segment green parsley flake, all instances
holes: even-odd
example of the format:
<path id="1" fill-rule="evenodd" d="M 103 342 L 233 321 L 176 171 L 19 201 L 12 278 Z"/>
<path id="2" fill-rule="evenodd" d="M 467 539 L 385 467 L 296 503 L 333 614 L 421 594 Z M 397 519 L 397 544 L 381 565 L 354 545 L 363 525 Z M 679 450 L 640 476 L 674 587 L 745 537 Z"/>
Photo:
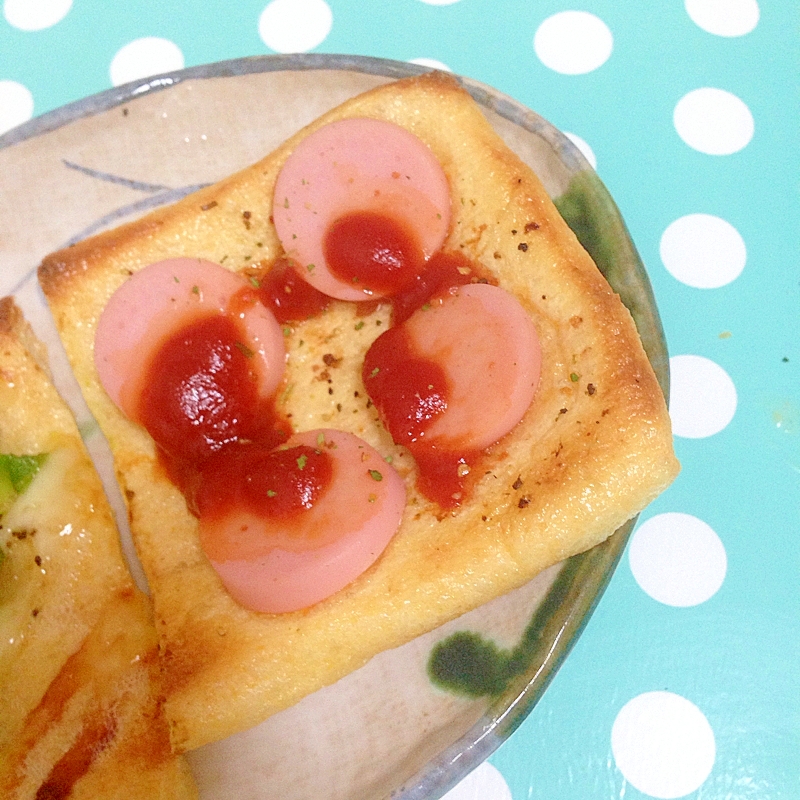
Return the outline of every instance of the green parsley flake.
<path id="1" fill-rule="evenodd" d="M 578 382 L 579 378 L 578 374 L 574 372 L 570 374 L 570 380 L 573 382 Z"/>
<path id="2" fill-rule="evenodd" d="M 253 288 L 259 289 L 261 285 L 259 280 L 256 277 L 252 276 L 249 279 L 250 284 L 254 287 Z"/>
<path id="3" fill-rule="evenodd" d="M 17 496 L 22 495 L 48 456 L 45 454 L 30 456 L 19 456 L 8 454 L 0 454 L 0 518 L 10 508 Z"/>
<path id="4" fill-rule="evenodd" d="M 273 490 L 269 489 L 271 490 L 267 490 L 267 496 L 271 498 L 276 496 L 277 493 Z"/>
<path id="5" fill-rule="evenodd" d="M 242 342 L 236 341 L 234 344 L 237 349 L 247 358 L 252 358 L 255 354 L 255 352 Z"/>
<path id="6" fill-rule="evenodd" d="M 296 462 L 299 469 L 304 469 L 307 463 L 307 456 L 304 454 L 297 458 Z"/>
<path id="7" fill-rule="evenodd" d="M 356 331 L 360 330 L 364 327 L 365 323 L 362 319 L 353 327 Z"/>
<path id="8" fill-rule="evenodd" d="M 370 477 L 374 480 L 378 482 L 382 481 L 383 477 L 381 473 L 377 470 L 371 469 L 369 471 Z"/>

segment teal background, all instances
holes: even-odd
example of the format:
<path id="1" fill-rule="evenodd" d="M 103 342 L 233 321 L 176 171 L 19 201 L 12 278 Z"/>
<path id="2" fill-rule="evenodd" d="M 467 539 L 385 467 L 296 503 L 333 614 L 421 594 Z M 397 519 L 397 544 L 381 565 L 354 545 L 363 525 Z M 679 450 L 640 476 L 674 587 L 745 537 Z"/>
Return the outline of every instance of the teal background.
<path id="1" fill-rule="evenodd" d="M 735 383 L 739 402 L 734 420 L 722 432 L 705 439 L 676 439 L 683 470 L 676 482 L 642 517 L 675 510 L 699 516 L 720 535 L 728 557 L 728 572 L 720 592 L 693 609 L 659 605 L 638 587 L 625 558 L 584 634 L 537 708 L 490 760 L 504 775 L 514 800 L 636 800 L 647 797 L 626 783 L 613 761 L 609 734 L 618 709 L 638 693 L 665 689 L 685 696 L 703 710 L 716 735 L 717 757 L 711 776 L 691 797 L 701 800 L 796 800 L 800 795 L 800 350 L 800 200 L 797 195 L 800 160 L 800 16 L 795 0 L 762 1 L 760 23 L 748 36 L 716 37 L 694 25 L 680 2 L 526 0 L 465 0 L 439 8 L 413 0 L 331 0 L 333 30 L 315 52 L 363 54 L 397 59 L 434 58 L 521 101 L 559 127 L 589 141 L 598 161 L 598 172 L 619 205 L 650 274 L 672 354 L 704 355 L 724 367 Z M 187 66 L 269 52 L 258 36 L 257 22 L 265 0 L 158 2 L 151 0 L 77 0 L 66 18 L 51 28 L 27 34 L 0 20 L 0 80 L 16 80 L 32 91 L 36 115 L 110 87 L 109 63 L 120 46 L 143 35 L 169 38 L 181 48 Z M 701 291 L 678 282 L 665 269 L 659 257 L 659 237 L 672 220 L 689 213 L 717 214 L 735 226 L 746 242 L 748 257 L 742 276 L 723 288 Z M 671 121 L 675 104 L 686 92 L 706 85 L 732 91 L 748 105 L 755 120 L 755 135 L 746 148 L 730 156 L 709 156 L 691 149 L 678 137 Z M 575 7 L 603 18 L 615 36 L 613 54 L 602 67 L 585 75 L 563 76 L 543 66 L 531 43 L 538 25 L 552 13 Z"/>

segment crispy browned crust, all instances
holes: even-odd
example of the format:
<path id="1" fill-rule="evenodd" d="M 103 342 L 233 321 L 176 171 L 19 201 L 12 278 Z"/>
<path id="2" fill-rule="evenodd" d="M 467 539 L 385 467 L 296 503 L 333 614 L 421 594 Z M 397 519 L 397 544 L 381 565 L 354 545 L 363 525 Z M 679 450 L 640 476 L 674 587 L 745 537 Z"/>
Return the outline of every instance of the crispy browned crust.
<path id="1" fill-rule="evenodd" d="M 365 663 L 370 658 L 529 580 L 544 568 L 600 542 L 659 494 L 677 474 L 666 405 L 629 315 L 555 209 L 536 176 L 501 141 L 469 97 L 452 78 L 437 73 L 375 89 L 330 112 L 253 167 L 136 222 L 47 257 L 39 275 L 85 396 L 111 443 L 128 502 L 134 534 L 156 603 L 174 747 L 189 749 L 254 724 Z M 456 513 L 443 514 L 415 491 L 413 460 L 393 444 L 367 405 L 359 371 L 363 354 L 388 318 L 381 307 L 357 331 L 352 307 L 338 302 L 320 317 L 295 327 L 287 340 L 290 356 L 286 390 L 280 398 L 299 429 L 336 426 L 364 437 L 393 460 L 407 481 L 410 501 L 400 531 L 378 562 L 347 589 L 306 611 L 274 616 L 245 611 L 227 596 L 198 546 L 195 523 L 179 493 L 162 477 L 148 436 L 121 416 L 99 386 L 92 361 L 93 325 L 110 295 L 131 273 L 158 259 L 183 255 L 207 258 L 248 274 L 254 261 L 274 259 L 281 251 L 270 219 L 271 191 L 278 169 L 301 137 L 326 122 L 348 116 L 370 116 L 394 121 L 416 133 L 436 153 L 451 183 L 454 219 L 445 248 L 465 252 L 517 296 L 533 318 L 543 346 L 543 374 L 537 395 L 523 421 L 491 450 L 473 496 Z M 321 359 L 326 352 L 336 356 L 338 366 L 326 370 Z"/>
<path id="2" fill-rule="evenodd" d="M 0 333 L 6 334 L 13 330 L 14 326 L 21 315 L 13 300 L 11 297 L 0 298 Z"/>
<path id="3" fill-rule="evenodd" d="M 162 711 L 156 635 L 149 601 L 134 585 L 122 555 L 117 530 L 100 481 L 85 450 L 74 419 L 49 380 L 45 351 L 11 298 L 0 298 L 0 454 L 48 456 L 28 490 L 0 518 L 0 601 L 3 612 L 0 621 L 0 796 L 9 800 L 26 800 L 47 795 L 48 788 L 65 792 L 74 778 L 70 798 L 195 798 L 197 792 L 185 761 L 171 753 L 167 724 Z"/>

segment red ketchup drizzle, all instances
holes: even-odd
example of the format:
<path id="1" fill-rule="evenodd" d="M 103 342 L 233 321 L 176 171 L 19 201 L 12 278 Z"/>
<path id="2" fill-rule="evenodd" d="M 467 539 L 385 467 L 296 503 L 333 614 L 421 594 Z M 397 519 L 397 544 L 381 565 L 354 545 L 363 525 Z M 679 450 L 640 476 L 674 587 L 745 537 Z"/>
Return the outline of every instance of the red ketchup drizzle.
<path id="1" fill-rule="evenodd" d="M 439 365 L 416 354 L 408 337 L 400 326 L 416 311 L 437 295 L 454 286 L 466 285 L 476 281 L 491 283 L 477 264 L 459 252 L 438 251 L 427 262 L 423 270 L 406 286 L 391 296 L 393 327 L 376 339 L 366 354 L 362 375 L 367 392 L 395 442 L 407 447 L 415 458 L 419 471 L 417 486 L 421 493 L 444 509 L 455 508 L 462 503 L 474 481 L 470 467 L 481 454 L 474 452 L 456 453 L 443 450 L 425 439 L 425 432 L 437 415 L 447 409 L 448 395 L 447 378 Z"/>
<path id="2" fill-rule="evenodd" d="M 350 212 L 333 222 L 325 233 L 323 251 L 331 272 L 339 278 L 367 291 L 385 295 L 395 294 L 413 281 L 425 265 L 424 255 L 414 232 L 397 219 L 384 214 L 368 211 Z"/>
<path id="3" fill-rule="evenodd" d="M 433 361 L 418 356 L 414 351 L 408 336 L 402 327 L 393 327 L 379 336 L 366 353 L 362 369 L 362 376 L 369 395 L 396 443 L 408 447 L 424 444 L 425 432 L 432 420 L 447 409 L 449 390 L 448 380 L 441 367 Z"/>
<path id="4" fill-rule="evenodd" d="M 302 445 L 275 450 L 268 444 L 259 443 L 227 448 L 211 459 L 204 470 L 203 481 L 196 496 L 199 515 L 213 519 L 234 508 L 243 508 L 263 517 L 285 520 L 295 519 L 305 510 L 312 508 L 333 477 L 332 457 L 324 450 Z"/>
<path id="5" fill-rule="evenodd" d="M 250 370 L 249 359 L 252 355 L 244 344 L 238 325 L 229 316 L 212 315 L 196 320 L 165 340 L 149 363 L 136 415 L 165 453 L 200 461 L 226 444 L 243 437 L 252 437 L 259 427 L 257 383 Z"/>
<path id="6" fill-rule="evenodd" d="M 424 496 L 438 504 L 442 509 L 449 510 L 455 509 L 467 499 L 470 490 L 475 481 L 475 464 L 481 452 L 453 453 L 439 451 L 434 448 L 429 451 L 413 448 L 412 453 L 417 463 L 419 473 L 417 487 Z"/>
<path id="7" fill-rule="evenodd" d="M 416 460 L 419 469 L 418 490 L 445 510 L 459 506 L 467 490 L 468 460 L 473 460 L 475 453 L 455 453 L 444 450 L 425 438 L 426 432 L 437 416 L 447 410 L 449 391 L 448 379 L 438 364 L 415 353 L 409 337 L 402 327 L 393 327 L 379 336 L 367 352 L 362 371 L 362 376 L 367 392 L 395 442 L 408 448 Z"/>
<path id="8" fill-rule="evenodd" d="M 326 309 L 331 299 L 305 281 L 299 276 L 290 259 L 282 257 L 274 263 L 267 274 L 259 280 L 258 297 L 265 306 L 270 309 L 280 323 L 296 322 L 312 318 Z"/>
<path id="9" fill-rule="evenodd" d="M 442 293 L 451 287 L 469 284 L 476 281 L 487 283 L 495 283 L 484 276 L 478 265 L 461 253 L 437 251 L 427 262 L 423 271 L 419 273 L 409 285 L 391 297 L 392 307 L 392 323 L 398 325 L 405 321 L 418 309 L 426 303 L 435 295 Z"/>
<path id="10" fill-rule="evenodd" d="M 276 411 L 275 398 L 260 399 L 247 352 L 236 320 L 222 314 L 197 319 L 166 339 L 150 361 L 138 407 L 138 418 L 158 445 L 160 459 L 171 480 L 182 490 L 193 513 L 221 514 L 242 506 L 265 516 L 297 519 L 329 485 L 332 473 L 328 457 L 299 447 L 271 453 L 291 435 L 291 427 Z"/>
<path id="11" fill-rule="evenodd" d="M 423 434 L 434 418 L 447 407 L 447 381 L 439 365 L 415 354 L 399 326 L 434 296 L 452 287 L 477 282 L 490 282 L 478 265 L 459 252 L 437 252 L 426 262 L 414 234 L 395 218 L 374 212 L 351 212 L 335 221 L 325 233 L 324 252 L 330 268 L 337 277 L 384 295 L 378 300 L 359 303 L 359 314 L 369 313 L 383 300 L 391 303 L 393 328 L 379 337 L 367 353 L 363 367 L 363 376 L 368 393 L 395 441 L 408 447 L 414 456 L 420 471 L 418 487 L 425 496 L 447 509 L 459 506 L 472 482 L 467 479 L 469 465 L 479 454 L 446 452 L 425 441 Z M 325 297 L 296 276 L 288 261 L 284 260 L 286 266 L 275 265 L 261 288 L 261 296 L 281 321 L 308 318 L 325 306 L 310 306 L 301 314 L 288 315 L 283 311 L 284 293 L 288 298 L 287 307 L 301 290 L 295 284 L 304 284 L 307 291 Z M 295 279 L 288 292 L 283 292 L 283 275 Z"/>

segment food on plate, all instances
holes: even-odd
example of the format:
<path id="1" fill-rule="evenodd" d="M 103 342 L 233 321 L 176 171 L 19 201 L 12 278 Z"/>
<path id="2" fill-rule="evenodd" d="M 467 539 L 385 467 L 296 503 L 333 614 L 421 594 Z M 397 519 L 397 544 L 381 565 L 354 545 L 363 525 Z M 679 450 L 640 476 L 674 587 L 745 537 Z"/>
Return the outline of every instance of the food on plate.
<path id="1" fill-rule="evenodd" d="M 541 355 L 535 324 L 519 302 L 508 291 L 488 284 L 478 283 L 454 287 L 426 302 L 404 322 L 395 325 L 375 339 L 365 356 L 361 378 L 394 442 L 405 446 L 414 457 L 419 473 L 417 483 L 419 490 L 443 508 L 455 508 L 463 502 L 465 487 L 482 451 L 500 440 L 519 423 L 533 400 L 539 382 Z"/>
<path id="2" fill-rule="evenodd" d="M 399 526 L 405 503 L 405 486 L 399 476 L 366 441 L 340 430 L 317 430 L 291 435 L 291 425 L 274 406 L 274 396 L 283 376 L 285 355 L 282 331 L 271 312 L 262 304 L 247 281 L 206 260 L 174 259 L 147 265 L 116 291 L 98 321 L 94 357 L 101 384 L 123 413 L 148 431 L 157 445 L 164 468 L 198 517 L 201 547 L 231 596 L 251 611 L 282 612 L 304 609 L 346 586 L 375 561 Z"/>
<path id="3" fill-rule="evenodd" d="M 448 233 L 450 217 L 450 192 L 445 172 L 428 146 L 404 128 L 387 121 L 358 117 L 339 120 L 320 128 L 296 147 L 279 172 L 274 191 L 273 217 L 275 228 L 287 256 L 298 265 L 305 280 L 322 292 L 338 299 L 355 301 L 386 296 L 412 282 L 423 269 L 426 260 L 439 250 Z"/>
<path id="4" fill-rule="evenodd" d="M 194 748 L 256 724 L 364 664 L 367 660 L 530 580 L 543 569 L 604 540 L 666 487 L 678 473 L 666 405 L 629 314 L 559 215 L 535 174 L 505 145 L 455 78 L 435 73 L 378 87 L 328 112 L 256 164 L 165 209 L 46 257 L 38 273 L 81 390 L 111 445 L 137 548 L 154 598 L 171 740 L 176 751 Z M 308 495 L 308 518 L 335 487 L 328 475 L 327 445 L 341 434 L 375 460 L 360 477 L 396 487 L 379 503 L 390 509 L 404 495 L 396 531 L 387 522 L 375 555 L 314 598 L 309 592 L 288 610 L 248 608 L 281 553 L 320 552 L 345 529 L 323 533 L 314 547 L 292 511 L 286 526 L 263 522 L 280 514 L 253 508 L 245 490 L 274 459 L 320 470 L 320 481 L 294 473 L 295 507 Z M 200 263 L 232 274 L 240 284 L 210 311 L 172 327 L 165 306 L 191 307 L 210 292 L 201 280 L 169 274 L 177 260 L 190 273 Z M 271 314 L 281 333 L 283 357 L 264 358 L 238 316 L 259 305 Z M 251 393 L 240 414 L 216 414 L 212 395 L 229 402 L 228 385 Z M 180 408 L 184 417 L 158 431 L 141 408 Z M 171 289 L 128 291 L 152 272 Z M 237 502 L 224 501 L 222 475 L 233 475 Z M 133 295 L 153 298 L 119 315 Z M 278 386 L 270 393 L 260 371 L 263 363 Z M 116 328 L 147 320 L 133 337 Z M 165 388 L 176 370 L 183 375 L 175 392 Z M 278 490 L 264 479 L 260 497 Z M 380 129 L 378 145 L 364 132 Z"/>
<path id="5" fill-rule="evenodd" d="M 297 433 L 279 449 L 235 448 L 213 461 L 212 469 L 204 475 L 209 483 L 198 491 L 199 542 L 230 594 L 244 607 L 256 611 L 283 612 L 305 609 L 343 589 L 375 562 L 397 530 L 405 507 L 406 494 L 404 481 L 367 442 L 349 433 L 330 429 Z M 261 490 L 255 495 L 251 490 L 255 484 Z"/>
<path id="6" fill-rule="evenodd" d="M 276 320 L 262 304 L 251 302 L 252 288 L 245 280 L 212 263 L 190 258 L 176 258 L 153 265 L 145 272 L 134 275 L 114 294 L 98 324 L 95 358 L 103 386 L 114 401 L 126 414 L 135 418 L 139 410 L 135 407 L 150 377 L 146 371 L 147 362 L 138 355 L 151 352 L 155 346 L 193 321 L 199 321 L 229 311 L 241 329 L 237 334 L 242 357 L 246 351 L 254 356 L 247 361 L 255 393 L 262 397 L 270 397 L 282 381 L 285 356 L 283 334 Z M 232 431 L 225 434 L 218 430 L 215 437 L 240 436 L 242 432 Z"/>
<path id="7" fill-rule="evenodd" d="M 13 800 L 32 798 L 196 798 L 194 783 L 183 758 L 172 755 L 158 684 L 157 641 L 149 599 L 135 587 L 121 552 L 117 530 L 100 482 L 82 442 L 75 421 L 47 378 L 46 354 L 10 297 L 0 301 L 0 664 L 0 796 Z"/>

